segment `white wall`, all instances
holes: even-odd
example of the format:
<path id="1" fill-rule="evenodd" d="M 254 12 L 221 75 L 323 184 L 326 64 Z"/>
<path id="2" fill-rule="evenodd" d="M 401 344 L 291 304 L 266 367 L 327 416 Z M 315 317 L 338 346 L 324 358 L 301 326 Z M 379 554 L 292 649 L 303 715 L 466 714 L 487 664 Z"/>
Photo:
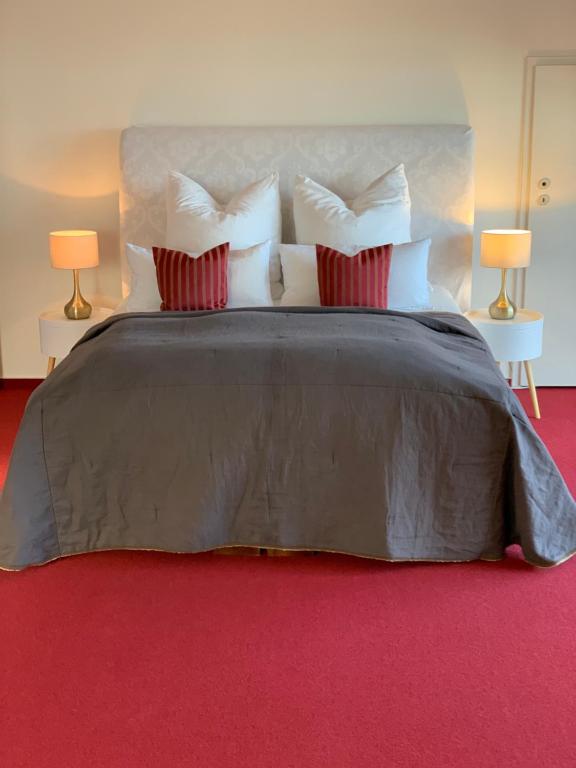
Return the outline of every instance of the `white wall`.
<path id="1" fill-rule="evenodd" d="M 532 52 L 576 49 L 576 3 L 572 0 L 393 0 L 293 0 L 281 4 L 267 0 L 165 0 L 94 0 L 90 4 L 73 0 L 3 0 L 0 22 L 1 115 L 0 122 L 1 206 L 0 294 L 1 377 L 34 377 L 44 375 L 45 363 L 38 350 L 36 315 L 49 304 L 63 304 L 71 292 L 71 275 L 49 268 L 47 232 L 61 228 L 92 228 L 100 233 L 102 266 L 81 276 L 86 294 L 120 295 L 117 238 L 118 137 L 121 129 L 131 124 L 255 124 L 470 123 L 477 132 L 477 228 L 514 225 L 517 192 L 524 56 Z M 484 303 L 497 289 L 494 273 L 475 269 L 474 303 Z"/>

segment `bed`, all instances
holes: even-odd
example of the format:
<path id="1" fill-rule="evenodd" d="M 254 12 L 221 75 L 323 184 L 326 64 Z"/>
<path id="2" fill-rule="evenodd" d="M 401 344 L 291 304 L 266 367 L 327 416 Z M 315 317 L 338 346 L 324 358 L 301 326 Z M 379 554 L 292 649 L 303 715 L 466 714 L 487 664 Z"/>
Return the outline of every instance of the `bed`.
<path id="1" fill-rule="evenodd" d="M 480 334 L 457 312 L 403 312 L 359 308 L 272 307 L 196 312 L 135 313 L 116 315 L 92 329 L 30 398 L 17 438 L 0 507 L 0 567 L 15 570 L 81 552 L 121 548 L 197 552 L 235 546 L 337 552 L 388 560 L 462 561 L 503 558 L 507 545 L 520 544 L 528 561 L 539 566 L 557 565 L 576 551 L 576 507 L 563 479 L 500 372 Z M 432 236 L 430 278 L 465 310 L 470 296 L 472 197 L 472 133 L 465 126 L 393 127 L 251 129 L 131 128 L 123 134 L 121 206 L 122 240 L 148 247 L 161 238 L 164 226 L 163 180 L 170 169 L 191 175 L 222 197 L 274 168 L 280 172 L 285 241 L 293 235 L 289 181 L 302 170 L 348 195 L 402 157 L 411 183 L 414 237 Z"/>

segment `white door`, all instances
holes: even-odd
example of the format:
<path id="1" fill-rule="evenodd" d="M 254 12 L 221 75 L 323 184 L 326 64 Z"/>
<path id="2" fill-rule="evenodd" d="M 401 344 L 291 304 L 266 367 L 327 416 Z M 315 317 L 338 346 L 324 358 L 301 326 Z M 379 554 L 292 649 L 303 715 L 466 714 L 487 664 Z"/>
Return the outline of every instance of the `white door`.
<path id="1" fill-rule="evenodd" d="M 561 386 L 576 386 L 576 65 L 557 65 L 539 65 L 535 67 L 528 220 L 528 226 L 533 232 L 532 261 L 526 273 L 525 307 L 544 312 L 544 344 L 542 357 L 533 364 L 536 385 Z"/>

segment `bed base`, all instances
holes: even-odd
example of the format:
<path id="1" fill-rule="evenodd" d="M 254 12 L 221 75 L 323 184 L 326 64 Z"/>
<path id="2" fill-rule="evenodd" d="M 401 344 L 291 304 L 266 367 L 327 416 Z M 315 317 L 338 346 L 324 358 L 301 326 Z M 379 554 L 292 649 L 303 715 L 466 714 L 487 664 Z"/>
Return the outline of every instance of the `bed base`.
<path id="1" fill-rule="evenodd" d="M 213 554 L 223 556 L 234 556 L 273 557 L 308 556 L 318 554 L 312 551 L 279 549 L 237 546 L 238 547 L 226 547 L 213 550 Z"/>

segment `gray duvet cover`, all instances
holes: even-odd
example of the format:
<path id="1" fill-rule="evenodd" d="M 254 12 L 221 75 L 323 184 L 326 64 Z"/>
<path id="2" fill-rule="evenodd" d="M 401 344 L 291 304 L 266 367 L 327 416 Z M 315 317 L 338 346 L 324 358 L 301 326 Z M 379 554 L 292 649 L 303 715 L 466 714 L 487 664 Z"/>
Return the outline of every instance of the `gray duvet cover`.
<path id="1" fill-rule="evenodd" d="M 125 548 L 196 552 L 234 545 L 335 551 L 383 559 L 458 561 L 502 558 L 506 545 L 520 543 L 529 562 L 545 566 L 561 562 L 576 550 L 576 506 L 561 476 L 498 369 L 484 341 L 464 318 L 450 314 L 408 314 L 374 310 L 280 309 L 119 315 L 94 328 L 31 396 L 16 440 L 0 510 L 0 567 L 14 569 L 85 551 Z"/>

